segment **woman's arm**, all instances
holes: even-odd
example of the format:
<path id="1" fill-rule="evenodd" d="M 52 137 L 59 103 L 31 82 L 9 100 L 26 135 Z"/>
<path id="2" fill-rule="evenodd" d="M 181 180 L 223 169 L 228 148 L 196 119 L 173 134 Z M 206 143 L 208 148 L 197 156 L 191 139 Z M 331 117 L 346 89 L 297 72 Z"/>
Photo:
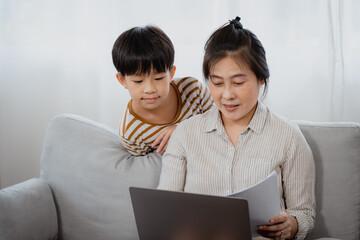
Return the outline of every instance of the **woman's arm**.
<path id="1" fill-rule="evenodd" d="M 184 149 L 181 140 L 181 124 L 175 129 L 168 143 L 167 149 L 162 158 L 162 167 L 158 189 L 170 190 L 177 191 L 183 191 L 185 183 L 186 177 L 186 161 Z"/>
<path id="2" fill-rule="evenodd" d="M 282 167 L 282 173 L 284 196 L 286 203 L 286 212 L 296 218 L 298 225 L 298 230 L 296 236 L 299 240 L 305 238 L 307 233 L 313 228 L 315 219 L 315 166 L 312 152 L 309 146 L 299 128 L 296 125 L 287 154 L 286 159 Z"/>
<path id="3" fill-rule="evenodd" d="M 315 167 L 312 152 L 304 137 L 296 125 L 295 127 L 289 143 L 285 158 L 281 166 L 281 172 L 283 193 L 286 209 L 278 216 L 269 220 L 271 225 L 259 226 L 259 233 L 263 236 L 275 239 L 291 239 L 295 237 L 298 239 L 304 239 L 306 235 L 314 226 L 315 210 Z"/>

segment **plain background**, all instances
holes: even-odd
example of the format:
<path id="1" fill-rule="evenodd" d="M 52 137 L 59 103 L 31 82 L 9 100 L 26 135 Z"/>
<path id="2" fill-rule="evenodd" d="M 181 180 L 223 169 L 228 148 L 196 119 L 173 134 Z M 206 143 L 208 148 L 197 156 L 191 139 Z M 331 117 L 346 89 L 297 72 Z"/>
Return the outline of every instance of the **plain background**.
<path id="1" fill-rule="evenodd" d="M 156 25 L 164 30 L 173 41 L 176 52 L 175 61 L 177 77 L 193 76 L 203 80 L 201 71 L 204 43 L 213 31 L 236 16 L 241 16 L 244 27 L 253 31 L 262 42 L 266 50 L 270 73 L 269 89 L 265 102 L 272 110 L 290 119 L 322 122 L 331 121 L 343 121 L 360 122 L 360 26 L 360 2 L 356 0 L 271 0 L 131 0 L 0 0 L 0 189 L 33 177 L 38 177 L 40 172 L 40 159 L 43 139 L 48 124 L 53 117 L 62 113 L 78 114 L 117 129 L 122 114 L 129 99 L 129 95 L 116 80 L 111 55 L 112 46 L 119 34 L 134 26 Z"/>

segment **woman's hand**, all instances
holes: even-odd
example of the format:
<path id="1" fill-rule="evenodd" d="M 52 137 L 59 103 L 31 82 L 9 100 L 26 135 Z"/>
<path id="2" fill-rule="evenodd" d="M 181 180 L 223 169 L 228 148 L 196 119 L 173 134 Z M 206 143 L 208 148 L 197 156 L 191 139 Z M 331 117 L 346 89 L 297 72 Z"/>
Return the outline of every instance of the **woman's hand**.
<path id="1" fill-rule="evenodd" d="M 258 232 L 261 236 L 277 240 L 290 239 L 294 238 L 297 232 L 298 228 L 298 224 L 296 218 L 282 211 L 279 216 L 270 219 L 270 224 L 272 225 L 260 225 L 258 229 L 259 229 Z"/>
<path id="2" fill-rule="evenodd" d="M 156 151 L 157 153 L 161 153 L 165 152 L 168 142 L 174 130 L 176 129 L 177 125 L 173 125 L 164 129 L 161 133 L 155 140 L 152 145 L 152 147 L 154 147 L 158 145 L 159 143 L 159 145 Z"/>

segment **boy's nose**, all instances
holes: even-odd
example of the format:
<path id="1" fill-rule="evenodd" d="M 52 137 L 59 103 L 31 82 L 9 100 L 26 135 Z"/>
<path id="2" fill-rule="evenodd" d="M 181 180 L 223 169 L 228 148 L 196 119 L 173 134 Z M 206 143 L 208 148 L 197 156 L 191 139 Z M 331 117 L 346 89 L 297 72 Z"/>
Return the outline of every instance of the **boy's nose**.
<path id="1" fill-rule="evenodd" d="M 147 93 L 151 93 L 155 92 L 156 88 L 155 88 L 154 84 L 151 83 L 151 81 L 149 81 L 145 84 L 144 88 L 144 92 Z"/>

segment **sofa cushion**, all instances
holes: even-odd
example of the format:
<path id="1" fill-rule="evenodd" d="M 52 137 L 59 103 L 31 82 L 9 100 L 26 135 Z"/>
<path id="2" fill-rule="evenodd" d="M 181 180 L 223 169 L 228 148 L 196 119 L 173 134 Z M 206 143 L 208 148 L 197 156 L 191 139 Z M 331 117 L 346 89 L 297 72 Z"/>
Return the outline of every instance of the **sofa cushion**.
<path id="1" fill-rule="evenodd" d="M 129 193 L 128 186 L 155 188 L 158 184 L 159 175 L 161 170 L 161 156 L 155 153 L 142 157 L 133 157 L 123 148 L 117 132 L 98 123 L 75 115 L 60 115 L 51 121 L 45 138 L 41 163 L 41 177 L 48 182 L 52 190 L 58 214 L 59 230 L 59 239 L 123 239 L 138 239 Z M 304 135 L 313 151 L 316 167 L 316 188 L 317 212 L 315 229 L 306 239 L 328 238 L 351 239 L 360 239 L 360 207 L 359 203 L 360 195 L 360 125 L 353 123 L 328 123 L 330 124 L 297 122 Z"/>
<path id="2" fill-rule="evenodd" d="M 5 188 L 0 191 L 0 240 L 16 240 L 23 239 L 32 240 L 57 239 L 58 231 L 58 226 L 56 210 L 51 191 L 46 181 L 36 178 Z"/>
<path id="3" fill-rule="evenodd" d="M 161 168 L 161 156 L 155 153 L 142 157 L 132 157 L 123 147 L 117 132 L 100 124 L 75 115 L 61 115 L 54 118 L 49 125 L 44 142 L 41 164 L 41 177 L 47 181 L 52 189 L 58 213 L 59 239 L 109 239 L 138 239 L 128 187 L 132 186 L 156 188 Z"/>
<path id="4" fill-rule="evenodd" d="M 360 124 L 354 123 L 316 123 L 302 122 L 298 121 L 299 126 L 310 146 L 313 152 L 316 168 L 316 217 L 315 230 L 309 235 L 307 239 L 314 239 L 326 237 L 344 239 L 352 239 L 356 240 L 360 239 L 360 177 Z"/>

